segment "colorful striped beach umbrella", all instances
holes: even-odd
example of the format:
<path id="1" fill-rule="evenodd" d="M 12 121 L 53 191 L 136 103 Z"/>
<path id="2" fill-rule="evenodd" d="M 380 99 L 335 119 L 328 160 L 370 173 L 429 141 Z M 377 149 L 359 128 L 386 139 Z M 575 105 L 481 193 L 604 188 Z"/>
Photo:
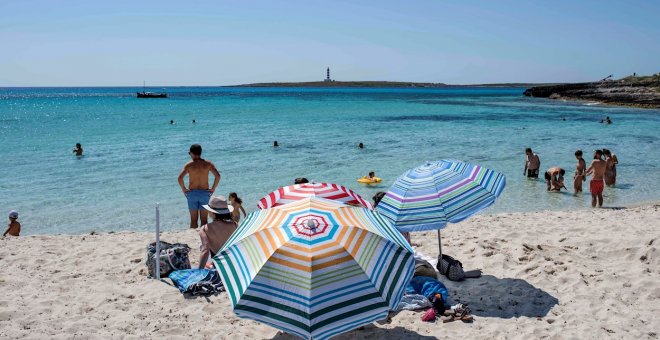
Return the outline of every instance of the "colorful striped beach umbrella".
<path id="1" fill-rule="evenodd" d="M 414 269 L 412 249 L 399 232 L 373 210 L 346 205 L 338 202 L 311 197 L 269 209 L 251 212 L 213 259 L 221 275 L 235 312 L 238 316 L 255 320 L 304 338 L 324 339 L 387 317 L 389 310 L 397 306 Z"/>
<path id="2" fill-rule="evenodd" d="M 371 203 L 364 199 L 352 190 L 340 185 L 329 183 L 306 183 L 283 187 L 270 193 L 262 198 L 257 205 L 260 210 L 282 205 L 310 197 L 317 197 L 337 201 L 348 204 L 355 205 L 360 205 L 368 209 L 372 209 Z"/>
<path id="3" fill-rule="evenodd" d="M 376 210 L 392 222 L 397 229 L 403 232 L 420 231 L 439 229 L 445 227 L 448 222 L 456 223 L 493 204 L 502 191 L 505 185 L 505 177 L 497 172 L 477 165 L 455 160 L 442 160 L 430 162 L 409 170 L 397 179 L 378 205 Z"/>

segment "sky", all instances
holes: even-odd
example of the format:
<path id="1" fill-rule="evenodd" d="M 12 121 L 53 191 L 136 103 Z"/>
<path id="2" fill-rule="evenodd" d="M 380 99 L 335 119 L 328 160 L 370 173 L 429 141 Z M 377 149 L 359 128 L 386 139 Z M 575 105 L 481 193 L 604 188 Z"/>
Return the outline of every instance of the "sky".
<path id="1" fill-rule="evenodd" d="M 590 0 L 576 1 L 450 1 L 446 0 L 368 1 L 355 0 L 251 1 L 156 1 L 0 0 L 0 86 L 141 86 L 143 81 L 152 86 L 211 86 L 263 82 L 316 81 L 324 79 L 326 67 L 330 67 L 334 80 L 378 80 L 432 82 L 464 84 L 519 82 L 573 82 L 597 80 L 611 74 L 618 78 L 633 74 L 651 74 L 660 72 L 660 1 L 594 1 Z"/>

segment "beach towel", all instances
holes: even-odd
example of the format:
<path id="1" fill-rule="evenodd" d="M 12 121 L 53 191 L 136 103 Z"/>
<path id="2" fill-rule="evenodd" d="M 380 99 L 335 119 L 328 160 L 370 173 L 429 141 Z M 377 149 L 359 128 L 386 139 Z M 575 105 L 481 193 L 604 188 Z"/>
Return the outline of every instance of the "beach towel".
<path id="1" fill-rule="evenodd" d="M 408 310 L 417 310 L 425 308 L 432 307 L 431 301 L 426 297 L 422 295 L 418 294 L 404 294 L 402 298 L 395 311 Z"/>
<path id="2" fill-rule="evenodd" d="M 210 295 L 217 292 L 221 292 L 225 290 L 219 275 L 216 270 L 202 269 L 188 269 L 184 270 L 177 270 L 170 273 L 169 277 L 182 293 L 188 293 L 194 295 Z"/>

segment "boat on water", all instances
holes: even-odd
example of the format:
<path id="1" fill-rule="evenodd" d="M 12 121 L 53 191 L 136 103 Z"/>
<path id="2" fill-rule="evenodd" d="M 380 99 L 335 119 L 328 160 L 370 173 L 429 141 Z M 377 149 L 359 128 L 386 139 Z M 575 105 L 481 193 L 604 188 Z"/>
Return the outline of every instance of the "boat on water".
<path id="1" fill-rule="evenodd" d="M 166 98 L 168 97 L 167 93 L 163 92 L 164 93 L 160 93 L 148 92 L 145 91 L 141 92 L 137 92 L 137 98 Z"/>
<path id="2" fill-rule="evenodd" d="M 168 96 L 166 92 L 164 91 L 159 93 L 153 92 L 147 92 L 146 89 L 146 85 L 143 81 L 143 91 L 141 92 L 137 92 L 137 98 L 167 98 Z"/>

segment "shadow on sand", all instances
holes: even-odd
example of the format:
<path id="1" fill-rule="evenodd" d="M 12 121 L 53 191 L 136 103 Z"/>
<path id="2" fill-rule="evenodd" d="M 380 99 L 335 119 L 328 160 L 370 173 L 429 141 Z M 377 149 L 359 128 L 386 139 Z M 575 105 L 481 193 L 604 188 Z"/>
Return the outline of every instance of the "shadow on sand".
<path id="1" fill-rule="evenodd" d="M 396 327 L 391 329 L 381 328 L 369 325 L 362 328 L 350 331 L 332 338 L 334 340 L 361 339 L 404 339 L 427 340 L 433 340 L 438 339 L 435 337 L 421 335 L 411 330 L 401 327 Z M 279 332 L 276 336 L 271 339 L 275 340 L 296 340 L 301 338 L 283 332 Z"/>
<path id="2" fill-rule="evenodd" d="M 467 304 L 471 309 L 473 315 L 485 317 L 511 318 L 518 317 L 542 317 L 547 315 L 551 308 L 558 304 L 558 299 L 544 291 L 533 286 L 526 281 L 521 279 L 505 278 L 501 279 L 491 275 L 484 275 L 479 278 L 456 282 L 442 280 L 448 288 L 450 294 L 449 299 L 451 303 L 459 303 Z"/>

